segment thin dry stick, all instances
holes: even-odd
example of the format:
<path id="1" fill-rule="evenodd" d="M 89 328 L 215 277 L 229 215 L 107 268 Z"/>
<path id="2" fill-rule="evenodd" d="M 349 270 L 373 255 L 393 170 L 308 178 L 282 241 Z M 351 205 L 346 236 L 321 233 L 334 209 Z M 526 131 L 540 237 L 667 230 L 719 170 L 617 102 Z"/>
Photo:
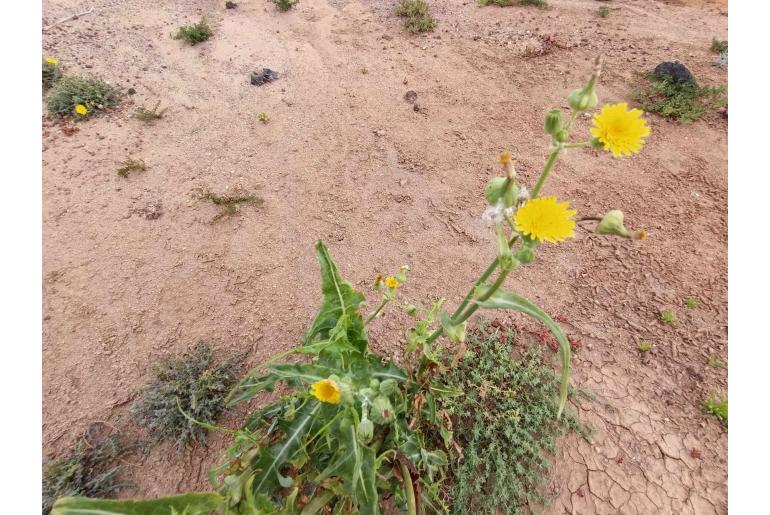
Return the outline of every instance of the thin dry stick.
<path id="1" fill-rule="evenodd" d="M 70 20 L 79 18 L 80 17 L 91 13 L 95 10 L 93 5 L 89 10 L 69 16 L 70 17 L 63 18 L 56 22 L 48 26 L 43 28 L 43 31 L 46 31 L 50 29 L 55 26 Z"/>

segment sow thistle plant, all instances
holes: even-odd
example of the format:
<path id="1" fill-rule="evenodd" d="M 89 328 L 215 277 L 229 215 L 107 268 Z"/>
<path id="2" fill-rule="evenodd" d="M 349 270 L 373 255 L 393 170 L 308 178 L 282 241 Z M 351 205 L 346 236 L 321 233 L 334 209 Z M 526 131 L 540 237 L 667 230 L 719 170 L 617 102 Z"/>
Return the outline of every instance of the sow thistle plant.
<path id="1" fill-rule="evenodd" d="M 283 514 L 349 513 L 378 514 L 395 507 L 405 513 L 450 513 L 448 486 L 449 462 L 462 459 L 462 449 L 453 434 L 451 416 L 444 408 L 450 400 L 467 394 L 449 379 L 467 351 L 465 343 L 468 320 L 479 309 L 509 309 L 527 314 L 545 325 L 560 343 L 561 364 L 554 410 L 559 420 L 567 402 L 571 350 L 565 333 L 547 313 L 523 297 L 503 288 L 507 275 L 535 261 L 539 245 L 560 243 L 574 236 L 576 211 L 564 200 L 541 194 L 559 156 L 568 149 L 601 148 L 618 157 L 639 152 L 650 131 L 639 111 L 623 103 L 603 106 L 594 117 L 590 140 L 570 142 L 570 131 L 578 115 L 597 106 L 596 84 L 601 67 L 598 59 L 588 84 L 568 95 L 571 112 L 566 122 L 560 109 L 548 111 L 544 127 L 551 140 L 548 159 L 531 191 L 517 179 L 513 157 L 505 152 L 500 159 L 504 175 L 491 179 L 484 192 L 489 205 L 483 215 L 494 235 L 496 256 L 452 313 L 444 309 L 444 298 L 426 307 L 405 302 L 402 309 L 414 319 L 400 362 L 388 360 L 370 350 L 367 328 L 388 305 L 396 302 L 407 275 L 406 266 L 389 276 L 375 278 L 374 288 L 382 295 L 379 304 L 368 315 L 364 313 L 365 296 L 341 277 L 326 247 L 320 241 L 315 245 L 321 271 L 322 305 L 297 347 L 276 356 L 246 374 L 227 397 L 228 406 L 263 400 L 265 392 L 279 391 L 277 399 L 251 411 L 240 429 L 232 430 L 198 422 L 204 428 L 228 433 L 234 437 L 224 462 L 210 471 L 209 478 L 215 491 L 150 500 L 113 501 L 72 497 L 59 500 L 52 511 L 56 514 L 90 513 Z M 621 212 L 613 211 L 600 220 L 601 233 L 629 238 Z"/>

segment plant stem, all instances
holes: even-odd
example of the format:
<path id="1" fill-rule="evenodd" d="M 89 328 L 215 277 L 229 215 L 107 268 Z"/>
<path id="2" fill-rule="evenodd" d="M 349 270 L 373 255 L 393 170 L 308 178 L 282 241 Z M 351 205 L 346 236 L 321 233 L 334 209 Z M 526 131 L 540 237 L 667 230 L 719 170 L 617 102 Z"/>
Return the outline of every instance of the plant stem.
<path id="1" fill-rule="evenodd" d="M 364 327 L 365 326 L 372 321 L 389 301 L 389 299 L 385 298 L 384 297 L 382 301 L 380 304 L 373 313 L 370 314 L 367 318 L 364 323 Z"/>
<path id="2" fill-rule="evenodd" d="M 538 196 L 544 184 L 550 173 L 553 168 L 557 158 L 562 148 L 561 146 L 557 146 L 551 153 L 548 160 L 545 165 L 538 179 L 536 184 L 531 193 L 530 198 L 534 199 Z"/>
<path id="3" fill-rule="evenodd" d="M 571 148 L 585 148 L 591 146 L 591 143 L 592 142 L 588 141 L 586 142 L 567 144 L 566 144 L 562 147 L 566 149 Z"/>
<path id="4" fill-rule="evenodd" d="M 403 462 L 399 462 L 400 468 L 404 482 L 404 487 L 407 504 L 407 511 L 408 515 L 417 515 L 416 506 L 416 502 L 411 475 L 407 466 Z"/>
<path id="5" fill-rule="evenodd" d="M 488 299 L 501 287 L 509 272 L 510 271 L 502 270 L 496 281 L 489 289 L 489 290 L 478 298 L 479 301 L 484 301 Z M 466 320 L 479 308 L 479 304 L 472 304 L 454 323 L 460 324 Z"/>

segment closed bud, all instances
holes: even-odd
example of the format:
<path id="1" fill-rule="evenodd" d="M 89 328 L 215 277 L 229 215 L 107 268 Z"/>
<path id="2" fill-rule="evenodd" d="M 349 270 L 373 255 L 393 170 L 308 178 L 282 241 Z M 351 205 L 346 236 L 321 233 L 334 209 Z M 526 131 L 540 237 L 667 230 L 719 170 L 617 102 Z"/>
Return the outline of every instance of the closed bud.
<path id="1" fill-rule="evenodd" d="M 559 109 L 552 109 L 546 114 L 545 125 L 545 132 L 551 135 L 554 135 L 558 132 L 562 130 L 562 111 Z"/>
<path id="2" fill-rule="evenodd" d="M 631 236 L 624 226 L 624 213 L 619 210 L 610 210 L 603 218 L 596 228 L 596 233 L 604 235 L 615 235 L 627 238 Z"/>
<path id="3" fill-rule="evenodd" d="M 521 263 L 528 264 L 533 262 L 535 258 L 534 252 L 531 248 L 527 247 L 523 247 L 517 252 L 516 257 Z"/>
<path id="4" fill-rule="evenodd" d="M 372 421 L 367 418 L 363 418 L 358 427 L 358 435 L 361 440 L 367 443 L 372 439 L 374 431 L 374 425 Z"/>
<path id="5" fill-rule="evenodd" d="M 489 205 L 493 206 L 501 199 L 505 192 L 508 180 L 504 177 L 495 177 L 489 181 L 485 188 L 485 197 Z"/>
<path id="6" fill-rule="evenodd" d="M 571 92 L 567 99 L 569 104 L 572 109 L 579 112 L 591 109 L 598 104 L 598 98 L 595 91 L 595 87 L 590 84 L 584 88 L 578 89 Z"/>
<path id="7" fill-rule="evenodd" d="M 604 148 L 604 144 L 596 137 L 592 137 L 590 140 L 590 144 L 592 148 L 597 149 L 602 149 Z"/>
<path id="8" fill-rule="evenodd" d="M 554 134 L 554 139 L 558 142 L 563 143 L 567 141 L 568 137 L 568 132 L 563 129 Z"/>
<path id="9" fill-rule="evenodd" d="M 388 397 L 380 395 L 373 400 L 371 408 L 372 408 L 371 415 L 373 421 L 378 424 L 386 424 L 392 421 L 394 417 L 393 407 Z"/>
<path id="10" fill-rule="evenodd" d="M 396 392 L 397 387 L 397 382 L 393 379 L 385 379 L 380 384 L 379 390 L 382 395 L 389 396 Z"/>
<path id="11" fill-rule="evenodd" d="M 403 306 L 404 312 L 410 316 L 415 316 L 415 315 L 417 311 L 417 307 L 412 304 L 408 303 Z"/>

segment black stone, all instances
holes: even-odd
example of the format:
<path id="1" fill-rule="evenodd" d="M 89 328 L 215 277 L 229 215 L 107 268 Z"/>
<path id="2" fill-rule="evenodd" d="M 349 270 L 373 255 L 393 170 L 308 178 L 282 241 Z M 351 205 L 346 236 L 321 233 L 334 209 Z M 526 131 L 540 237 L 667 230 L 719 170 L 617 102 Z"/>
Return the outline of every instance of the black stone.
<path id="1" fill-rule="evenodd" d="M 134 95 L 136 92 L 137 91 L 133 88 L 129 88 L 127 91 L 128 95 Z"/>
<path id="2" fill-rule="evenodd" d="M 256 71 L 251 74 L 251 84 L 258 86 L 271 82 L 275 80 L 279 77 L 278 73 L 268 68 L 264 68 L 260 71 L 256 72 Z"/>
<path id="3" fill-rule="evenodd" d="M 654 75 L 660 78 L 668 78 L 672 83 L 687 82 L 689 81 L 696 82 L 690 71 L 682 64 L 678 62 L 663 62 L 654 68 Z"/>
<path id="4" fill-rule="evenodd" d="M 237 3 L 231 1 L 227 1 L 225 4 L 226 9 L 233 9 L 237 7 Z"/>

